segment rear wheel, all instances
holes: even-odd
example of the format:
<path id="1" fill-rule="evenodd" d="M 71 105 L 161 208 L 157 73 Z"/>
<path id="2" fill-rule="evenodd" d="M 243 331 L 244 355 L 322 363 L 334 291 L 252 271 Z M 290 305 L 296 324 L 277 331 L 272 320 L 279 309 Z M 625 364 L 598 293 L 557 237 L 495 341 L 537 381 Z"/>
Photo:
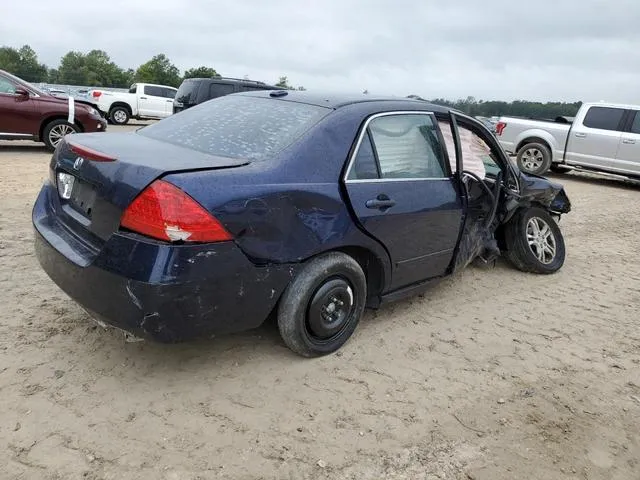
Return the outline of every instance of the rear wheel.
<path id="1" fill-rule="evenodd" d="M 532 142 L 525 145 L 519 149 L 517 156 L 517 164 L 520 170 L 530 174 L 541 175 L 545 174 L 550 168 L 552 159 L 550 151 L 545 144 Z"/>
<path id="2" fill-rule="evenodd" d="M 64 137 L 66 135 L 77 133 L 80 129 L 75 125 L 70 123 L 65 120 L 60 119 L 51 121 L 44 129 L 42 140 L 51 151 L 53 151 Z"/>
<path id="3" fill-rule="evenodd" d="M 507 249 L 506 256 L 515 267 L 522 271 L 531 273 L 548 274 L 556 272 L 563 266 L 566 252 L 563 236 L 556 222 L 547 211 L 541 208 L 524 208 L 514 216 L 505 227 L 505 240 Z"/>
<path id="4" fill-rule="evenodd" d="M 347 342 L 357 326 L 363 313 L 366 301 L 367 290 L 365 274 L 359 264 L 351 256 L 338 252 L 332 252 L 315 258 L 308 262 L 290 284 L 283 295 L 278 310 L 278 324 L 281 336 L 288 347 L 295 352 L 306 357 L 315 357 L 329 354 L 337 350 Z"/>
<path id="5" fill-rule="evenodd" d="M 113 124 L 118 125 L 124 125 L 128 123 L 130 117 L 130 113 L 126 107 L 116 106 L 110 110 L 109 114 L 109 118 Z"/>

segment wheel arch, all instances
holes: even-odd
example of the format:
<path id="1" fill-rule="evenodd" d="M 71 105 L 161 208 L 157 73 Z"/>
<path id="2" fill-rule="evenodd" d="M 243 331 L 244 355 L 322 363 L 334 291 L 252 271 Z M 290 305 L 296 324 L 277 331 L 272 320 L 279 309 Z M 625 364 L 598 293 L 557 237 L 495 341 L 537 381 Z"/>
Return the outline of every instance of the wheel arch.
<path id="1" fill-rule="evenodd" d="M 58 120 L 62 120 L 67 121 L 68 117 L 64 115 L 59 114 L 55 114 L 45 117 L 41 123 L 38 132 L 38 141 L 42 140 L 44 137 L 44 131 L 49 124 L 54 121 Z M 74 124 L 77 128 L 78 127 L 80 132 L 84 132 L 84 128 L 82 124 L 75 119 Z"/>
<path id="2" fill-rule="evenodd" d="M 550 153 L 552 162 L 554 161 L 555 154 L 554 153 L 557 148 L 556 142 L 552 135 L 542 130 L 531 130 L 523 133 L 526 133 L 516 140 L 514 152 L 517 155 L 524 146 L 530 143 L 538 143 L 546 146 Z"/>
<path id="3" fill-rule="evenodd" d="M 109 108 L 108 113 L 109 115 L 112 111 L 112 110 L 118 107 L 122 107 L 126 109 L 131 117 L 132 113 L 132 108 L 128 103 L 121 101 L 116 101 L 111 104 Z"/>

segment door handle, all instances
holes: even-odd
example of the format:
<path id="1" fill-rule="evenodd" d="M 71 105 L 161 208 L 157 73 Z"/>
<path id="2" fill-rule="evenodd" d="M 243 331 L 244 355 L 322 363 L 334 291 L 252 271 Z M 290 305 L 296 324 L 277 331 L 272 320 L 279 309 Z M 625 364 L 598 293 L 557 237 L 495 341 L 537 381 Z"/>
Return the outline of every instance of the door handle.
<path id="1" fill-rule="evenodd" d="M 368 209 L 374 209 L 385 210 L 392 207 L 396 205 L 396 202 L 388 197 L 387 195 L 381 194 L 375 199 L 368 200 L 365 204 Z"/>
<path id="2" fill-rule="evenodd" d="M 587 136 L 586 133 L 575 133 L 575 136 L 579 138 L 585 138 Z"/>
<path id="3" fill-rule="evenodd" d="M 147 97 L 141 96 L 140 99 L 147 99 Z"/>
<path id="4" fill-rule="evenodd" d="M 173 103 L 173 100 L 166 100 L 167 103 Z"/>
<path id="5" fill-rule="evenodd" d="M 633 139 L 624 139 L 621 141 L 625 144 L 634 144 L 637 142 Z"/>

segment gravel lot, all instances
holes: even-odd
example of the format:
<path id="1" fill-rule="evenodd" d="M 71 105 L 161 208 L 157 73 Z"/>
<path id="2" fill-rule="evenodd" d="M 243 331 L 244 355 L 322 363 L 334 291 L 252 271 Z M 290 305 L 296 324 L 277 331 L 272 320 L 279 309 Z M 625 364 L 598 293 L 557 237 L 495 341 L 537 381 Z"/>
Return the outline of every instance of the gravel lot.
<path id="1" fill-rule="evenodd" d="M 336 479 L 640 479 L 640 187 L 613 180 L 574 175 L 558 177 L 566 186 L 575 210 L 561 221 L 569 253 L 563 270 L 551 278 L 520 273 L 503 263 L 486 270 L 473 267 L 430 290 L 427 294 L 368 313 L 353 338 L 338 355 L 306 361 L 287 351 L 272 324 L 245 334 L 173 346 L 144 343 L 125 343 L 122 335 L 98 327 L 40 271 L 32 250 L 31 206 L 46 175 L 50 154 L 36 144 L 0 142 L 0 262 L 0 479 L 174 479 L 243 478 Z"/>

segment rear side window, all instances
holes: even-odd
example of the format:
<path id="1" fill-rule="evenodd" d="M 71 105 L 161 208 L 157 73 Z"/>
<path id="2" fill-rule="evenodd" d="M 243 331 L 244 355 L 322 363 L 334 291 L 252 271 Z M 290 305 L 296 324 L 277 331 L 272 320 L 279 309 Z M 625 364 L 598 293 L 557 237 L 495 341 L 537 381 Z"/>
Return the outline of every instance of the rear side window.
<path id="1" fill-rule="evenodd" d="M 368 131 L 366 131 L 359 148 L 352 167 L 348 175 L 348 180 L 357 180 L 378 179 L 380 174 L 372 145 L 370 136 Z"/>
<path id="2" fill-rule="evenodd" d="M 202 81 L 198 80 L 185 80 L 180 86 L 175 96 L 175 100 L 186 105 L 192 105 L 197 103 L 198 91 Z"/>
<path id="3" fill-rule="evenodd" d="M 631 127 L 630 132 L 636 134 L 640 134 L 640 111 L 636 111 L 635 113 L 635 117 Z"/>
<path id="4" fill-rule="evenodd" d="M 163 96 L 166 98 L 172 99 L 174 98 L 176 94 L 176 90 L 168 88 L 162 88 Z"/>
<path id="5" fill-rule="evenodd" d="M 610 130 L 614 131 L 620 129 L 619 127 L 624 113 L 623 109 L 604 107 L 591 107 L 587 113 L 583 122 L 584 126 L 595 129 Z"/>
<path id="6" fill-rule="evenodd" d="M 213 155 L 257 160 L 274 155 L 291 144 L 332 110 L 328 108 L 267 98 L 236 96 L 224 96 L 188 109 L 177 115 L 170 116 L 162 121 L 138 130 L 138 133 L 144 136 Z"/>
<path id="7" fill-rule="evenodd" d="M 152 96 L 160 97 L 164 97 L 164 89 L 161 87 L 145 85 L 144 88 L 144 94 Z"/>
<path id="8" fill-rule="evenodd" d="M 209 99 L 215 98 L 233 93 L 234 93 L 236 87 L 232 84 L 216 83 L 212 83 L 209 87 Z"/>
<path id="9" fill-rule="evenodd" d="M 379 117 L 372 120 L 369 125 L 369 130 L 378 159 L 381 174 L 381 178 L 396 179 L 443 178 L 448 177 L 443 149 L 438 137 L 437 128 L 431 116 L 415 114 L 400 114 Z"/>

